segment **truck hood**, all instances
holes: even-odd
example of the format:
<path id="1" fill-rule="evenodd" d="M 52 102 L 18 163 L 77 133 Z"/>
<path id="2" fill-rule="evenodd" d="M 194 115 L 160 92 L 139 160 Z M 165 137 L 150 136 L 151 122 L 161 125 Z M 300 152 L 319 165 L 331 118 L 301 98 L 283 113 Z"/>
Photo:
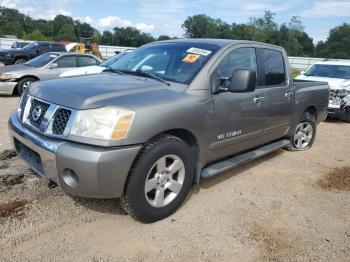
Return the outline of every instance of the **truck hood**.
<path id="1" fill-rule="evenodd" d="M 350 80 L 348 79 L 331 78 L 327 77 L 318 77 L 302 75 L 300 75 L 295 79 L 302 80 L 315 81 L 319 81 L 328 82 L 328 83 L 330 86 L 331 90 L 345 90 L 343 89 L 350 91 Z"/>
<path id="2" fill-rule="evenodd" d="M 149 79 L 126 75 L 120 75 L 113 73 L 103 73 L 96 75 L 91 75 L 76 77 L 64 78 L 33 83 L 30 88 L 29 94 L 33 96 L 52 103 L 74 109 L 85 109 L 102 107 L 107 105 L 114 106 L 136 106 L 142 103 L 143 101 L 151 98 L 152 102 L 156 101 L 155 96 L 164 96 L 164 93 L 172 92 L 175 93 L 175 91 L 171 91 L 169 87 L 162 83 Z M 183 90 L 184 85 L 181 85 Z"/>

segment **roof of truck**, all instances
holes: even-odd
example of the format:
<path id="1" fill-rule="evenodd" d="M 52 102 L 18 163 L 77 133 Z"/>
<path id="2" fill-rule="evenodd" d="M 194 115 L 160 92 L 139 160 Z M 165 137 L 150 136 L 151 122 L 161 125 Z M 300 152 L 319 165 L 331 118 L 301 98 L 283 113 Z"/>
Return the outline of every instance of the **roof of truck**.
<path id="1" fill-rule="evenodd" d="M 217 45 L 222 47 L 224 46 L 228 46 L 236 44 L 253 44 L 266 45 L 266 46 L 282 48 L 282 47 L 265 43 L 253 41 L 243 40 L 220 39 L 204 38 L 193 38 L 187 39 L 189 38 L 186 38 L 182 39 L 172 39 L 163 41 L 155 42 L 156 43 L 162 43 L 166 42 L 173 43 L 171 42 L 187 43 L 193 43 L 212 44 Z"/>

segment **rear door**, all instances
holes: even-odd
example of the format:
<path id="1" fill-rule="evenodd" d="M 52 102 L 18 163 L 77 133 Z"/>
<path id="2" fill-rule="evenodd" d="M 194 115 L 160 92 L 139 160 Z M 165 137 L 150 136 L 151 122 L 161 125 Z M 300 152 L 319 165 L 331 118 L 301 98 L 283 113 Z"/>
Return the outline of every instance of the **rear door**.
<path id="1" fill-rule="evenodd" d="M 79 57 L 78 55 L 78 62 L 77 66 L 79 67 L 83 67 L 90 66 L 98 65 L 101 63 L 98 60 L 93 57 L 85 55 L 84 57 L 84 55 L 80 55 Z"/>
<path id="2" fill-rule="evenodd" d="M 261 143 L 260 140 L 264 131 L 264 108 L 265 104 L 264 99 L 264 89 L 257 89 L 253 92 L 239 93 L 224 92 L 212 95 L 214 116 L 211 138 L 209 149 L 209 161 L 214 161 L 221 158 L 255 147 Z M 215 70 L 211 77 L 214 82 L 220 77 L 230 79 L 235 69 L 248 69 L 258 74 L 257 63 L 257 57 L 255 47 L 246 46 L 238 48 L 236 47 L 224 54 L 223 58 Z"/>
<path id="3" fill-rule="evenodd" d="M 291 126 L 292 112 L 292 103 L 294 100 L 294 95 L 293 86 L 289 78 L 289 73 L 287 69 L 288 68 L 282 52 L 279 49 L 257 48 L 261 67 L 260 76 L 262 80 L 262 85 L 260 88 L 264 89 L 265 93 L 265 115 L 266 119 L 265 126 L 265 134 L 264 136 L 267 141 L 271 141 L 282 137 L 287 133 L 290 126 Z"/>

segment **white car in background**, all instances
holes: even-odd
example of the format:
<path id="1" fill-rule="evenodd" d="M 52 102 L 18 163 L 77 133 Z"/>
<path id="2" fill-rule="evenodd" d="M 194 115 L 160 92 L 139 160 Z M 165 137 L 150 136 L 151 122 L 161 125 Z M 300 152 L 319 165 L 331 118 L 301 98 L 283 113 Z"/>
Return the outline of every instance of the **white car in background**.
<path id="1" fill-rule="evenodd" d="M 328 115 L 334 117 L 338 118 L 346 122 L 350 122 L 350 62 L 342 61 L 323 61 L 325 62 L 320 62 L 313 65 L 307 70 L 296 77 L 297 80 L 320 81 L 328 82 L 330 86 L 330 98 L 328 110 Z"/>
<path id="2" fill-rule="evenodd" d="M 101 73 L 108 68 L 119 59 L 134 50 L 127 50 L 114 56 L 105 61 L 99 65 L 93 66 L 82 67 L 70 70 L 63 73 L 58 77 L 68 77 L 86 75 L 95 74 L 99 74 Z"/>

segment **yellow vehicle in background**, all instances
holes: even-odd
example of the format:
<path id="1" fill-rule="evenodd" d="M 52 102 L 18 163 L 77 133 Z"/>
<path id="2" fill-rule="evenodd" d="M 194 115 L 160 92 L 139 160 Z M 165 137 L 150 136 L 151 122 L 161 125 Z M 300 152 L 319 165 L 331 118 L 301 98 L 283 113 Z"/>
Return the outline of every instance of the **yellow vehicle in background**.
<path id="1" fill-rule="evenodd" d="M 98 43 L 94 42 L 92 42 L 91 38 L 86 38 L 80 37 L 79 40 L 80 40 L 79 43 L 70 43 L 66 45 L 66 47 L 67 51 L 81 53 L 85 53 L 92 54 L 100 58 L 102 58 L 102 56 L 100 52 L 99 51 L 99 47 Z"/>

